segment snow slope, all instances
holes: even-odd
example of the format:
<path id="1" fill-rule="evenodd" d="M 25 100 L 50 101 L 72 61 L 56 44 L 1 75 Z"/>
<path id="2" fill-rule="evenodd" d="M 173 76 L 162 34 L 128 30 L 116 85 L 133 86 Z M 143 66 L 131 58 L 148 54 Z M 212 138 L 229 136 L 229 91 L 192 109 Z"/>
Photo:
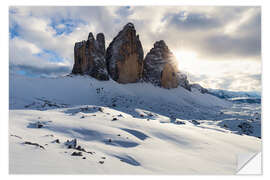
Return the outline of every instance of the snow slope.
<path id="1" fill-rule="evenodd" d="M 254 137 L 253 133 L 249 136 L 239 133 L 239 129 L 233 130 L 229 128 L 224 128 L 222 123 L 235 122 L 234 117 L 245 119 L 249 115 L 243 115 L 240 107 L 236 111 L 231 108 L 233 104 L 208 94 L 202 94 L 196 91 L 190 92 L 181 87 L 169 90 L 152 86 L 151 84 L 141 83 L 121 85 L 113 81 L 102 82 L 91 78 L 78 76 L 53 78 L 30 78 L 12 75 L 10 79 L 10 110 L 9 131 L 10 135 L 9 142 L 10 173 L 22 174 L 27 173 L 86 174 L 235 174 L 237 165 L 237 155 L 246 153 L 257 152 L 261 150 L 261 139 Z M 65 142 L 77 139 L 77 148 L 68 148 Z M 75 152 L 83 156 L 71 156 Z M 257 128 L 254 132 L 261 134 Z"/>

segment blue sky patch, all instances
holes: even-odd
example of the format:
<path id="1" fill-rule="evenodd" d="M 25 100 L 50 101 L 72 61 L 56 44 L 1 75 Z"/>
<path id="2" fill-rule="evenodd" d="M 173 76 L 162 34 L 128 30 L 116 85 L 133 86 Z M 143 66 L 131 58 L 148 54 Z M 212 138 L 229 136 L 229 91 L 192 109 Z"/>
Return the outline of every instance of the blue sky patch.
<path id="1" fill-rule="evenodd" d="M 52 23 L 49 25 L 56 31 L 56 35 L 67 34 L 69 34 L 74 31 L 74 29 L 78 27 L 80 23 L 81 24 L 86 24 L 85 22 L 81 20 L 69 19 L 64 19 L 58 20 L 52 19 Z"/>
<path id="2" fill-rule="evenodd" d="M 36 56 L 49 61 L 52 62 L 62 62 L 63 60 L 64 59 L 55 52 L 51 50 L 43 49 L 44 50 L 40 53 L 34 54 Z"/>
<path id="3" fill-rule="evenodd" d="M 11 26 L 10 28 L 9 26 L 9 35 L 10 39 L 14 39 L 12 38 L 17 37 L 19 36 L 19 25 L 17 23 L 13 23 Z"/>

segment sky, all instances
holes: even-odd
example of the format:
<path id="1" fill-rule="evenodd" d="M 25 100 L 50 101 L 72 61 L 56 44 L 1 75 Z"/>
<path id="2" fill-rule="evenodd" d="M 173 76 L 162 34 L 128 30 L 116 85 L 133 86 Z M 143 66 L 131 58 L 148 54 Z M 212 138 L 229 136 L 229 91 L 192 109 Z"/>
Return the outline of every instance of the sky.
<path id="1" fill-rule="evenodd" d="M 261 7 L 229 6 L 225 7 L 219 6 L 105 6 L 91 7 L 81 6 L 77 7 L 45 6 L 40 7 L 36 6 L 21 6 L 17 7 L 11 6 L 9 10 L 9 72 L 33 77 L 66 75 L 71 72 L 74 61 L 74 44 L 79 41 L 86 40 L 90 31 L 96 34 L 100 32 L 104 32 L 107 47 L 111 41 L 123 27 L 126 23 L 131 22 L 134 24 L 143 46 L 145 56 L 152 47 L 155 41 L 164 40 L 176 57 L 179 65 L 179 70 L 187 73 L 189 81 L 198 83 L 207 88 L 231 90 L 234 91 L 261 91 Z"/>

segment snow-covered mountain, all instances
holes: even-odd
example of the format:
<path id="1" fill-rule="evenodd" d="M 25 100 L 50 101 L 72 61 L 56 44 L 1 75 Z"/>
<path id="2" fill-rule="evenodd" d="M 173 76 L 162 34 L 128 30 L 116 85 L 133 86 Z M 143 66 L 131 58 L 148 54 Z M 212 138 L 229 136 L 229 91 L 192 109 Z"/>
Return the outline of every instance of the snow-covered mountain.
<path id="1" fill-rule="evenodd" d="M 208 93 L 218 97 L 224 99 L 235 102 L 240 103 L 256 103 L 260 104 L 261 102 L 261 95 L 257 92 L 252 92 L 230 91 L 226 90 L 212 89 L 208 89 Z"/>
<path id="2" fill-rule="evenodd" d="M 106 81 L 99 81 L 88 76 L 69 76 L 54 78 L 31 78 L 23 76 L 10 75 L 9 94 L 10 118 L 9 122 L 10 142 L 10 173 L 59 173 L 63 174 L 77 173 L 100 174 L 235 174 L 237 165 L 237 155 L 261 151 L 261 133 L 260 106 L 236 104 L 206 93 L 202 93 L 195 88 L 189 91 L 181 87 L 168 90 L 145 83 L 119 84 L 112 80 Z"/>

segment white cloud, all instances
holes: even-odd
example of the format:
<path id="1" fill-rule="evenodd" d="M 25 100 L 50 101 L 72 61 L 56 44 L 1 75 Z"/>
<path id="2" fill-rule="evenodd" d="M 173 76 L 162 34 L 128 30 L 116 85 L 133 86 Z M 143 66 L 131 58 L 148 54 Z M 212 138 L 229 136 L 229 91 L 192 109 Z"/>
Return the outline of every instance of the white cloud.
<path id="1" fill-rule="evenodd" d="M 133 22 L 139 35 L 143 45 L 145 54 L 149 51 L 155 41 L 163 39 L 173 52 L 182 52 L 182 56 L 179 62 L 180 69 L 187 71 L 199 77 L 205 77 L 199 81 L 209 87 L 214 87 L 235 89 L 261 89 L 257 83 L 261 81 L 253 78 L 251 75 L 260 74 L 260 47 L 257 45 L 260 40 L 260 8 L 256 7 L 195 7 L 191 6 L 169 7 L 147 6 L 121 7 L 115 6 L 113 7 L 11 7 L 12 13 L 10 11 L 10 28 L 18 24 L 18 28 L 19 37 L 10 40 L 10 64 L 23 65 L 27 65 L 27 67 L 36 67 L 40 70 L 55 66 L 72 68 L 74 55 L 73 53 L 75 42 L 83 40 L 87 38 L 89 32 L 96 34 L 99 32 L 104 32 L 107 46 L 127 22 Z M 60 62 L 52 62 L 34 55 L 44 50 L 48 50 L 56 53 L 63 60 Z M 57 34 L 57 29 L 52 28 L 52 23 L 55 23 L 56 28 L 65 30 L 68 27 L 61 20 L 71 20 L 75 22 L 75 26 L 70 33 Z M 226 81 L 236 81 L 233 83 L 226 83 Z M 183 17 L 179 20 L 181 13 Z"/>

